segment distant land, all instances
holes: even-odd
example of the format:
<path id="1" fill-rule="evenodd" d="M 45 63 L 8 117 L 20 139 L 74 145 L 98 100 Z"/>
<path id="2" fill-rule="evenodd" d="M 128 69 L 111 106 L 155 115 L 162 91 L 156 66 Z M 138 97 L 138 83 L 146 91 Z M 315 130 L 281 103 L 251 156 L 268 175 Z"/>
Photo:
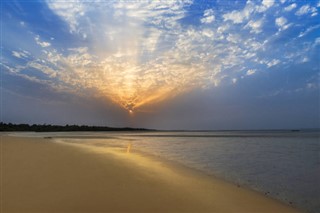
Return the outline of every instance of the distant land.
<path id="1" fill-rule="evenodd" d="M 257 133 L 278 132 L 320 132 L 320 128 L 312 128 L 290 129 L 251 129 L 253 130 L 247 129 L 215 130 L 185 130 L 181 129 L 173 130 L 167 130 L 151 129 L 143 128 L 121 127 L 95 126 L 83 125 L 64 125 L 42 124 L 16 124 L 0 122 L 0 132 L 19 131 L 47 132 L 60 132 L 83 131 L 146 131 L 169 132 L 221 132 L 219 133 L 226 132 L 253 132 Z"/>
<path id="2" fill-rule="evenodd" d="M 99 126 L 77 125 L 63 125 L 65 126 L 60 125 L 40 124 L 32 124 L 34 125 L 26 124 L 18 124 L 6 123 L 0 122 L 0 132 L 9 131 L 24 131 L 45 132 L 57 132 L 78 131 L 154 131 L 154 130 L 142 128 L 137 128 L 123 127 L 119 128 L 115 127 Z"/>

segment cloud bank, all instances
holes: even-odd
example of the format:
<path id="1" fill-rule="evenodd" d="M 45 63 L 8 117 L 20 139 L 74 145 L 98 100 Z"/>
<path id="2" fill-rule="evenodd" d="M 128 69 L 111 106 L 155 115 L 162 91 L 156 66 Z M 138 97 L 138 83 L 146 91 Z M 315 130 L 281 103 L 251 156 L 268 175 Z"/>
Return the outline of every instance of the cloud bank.
<path id="1" fill-rule="evenodd" d="M 214 6 L 189 0 L 129 1 L 102 1 L 98 0 L 63 2 L 56 0 L 48 0 L 41 5 L 52 13 L 48 20 L 53 16 L 61 22 L 61 26 L 51 29 L 62 33 L 71 39 L 63 39 L 49 30 L 42 34 L 34 31 L 30 24 L 25 20 L 16 27 L 27 32 L 29 45 L 8 45 L 10 52 L 2 65 L 6 72 L 39 83 L 49 85 L 53 90 L 66 92 L 80 96 L 92 96 L 111 100 L 127 110 L 138 110 L 149 104 L 167 100 L 195 89 L 218 87 L 222 84 L 236 84 L 239 80 L 256 75 L 275 67 L 284 67 L 307 62 L 319 47 L 319 37 L 304 38 L 320 28 L 312 23 L 307 30 L 301 25 L 305 19 L 317 20 L 319 4 L 299 4 L 292 1 L 273 1 L 269 0 L 240 2 L 217 1 Z"/>

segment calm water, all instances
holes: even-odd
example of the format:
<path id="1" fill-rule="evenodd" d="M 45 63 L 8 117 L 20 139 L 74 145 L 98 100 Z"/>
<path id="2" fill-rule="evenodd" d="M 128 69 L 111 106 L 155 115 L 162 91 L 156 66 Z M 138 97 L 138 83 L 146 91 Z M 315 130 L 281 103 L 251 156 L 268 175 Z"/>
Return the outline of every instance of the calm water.
<path id="1" fill-rule="evenodd" d="M 136 149 L 169 159 L 219 177 L 240 185 L 248 187 L 280 200 L 291 205 L 298 207 L 309 212 L 315 213 L 319 211 L 320 207 L 320 132 L 271 132 L 160 132 L 138 133 L 54 133 L 39 134 L 42 136 L 48 135 L 53 136 L 87 136 L 92 139 L 68 139 L 67 142 L 74 142 L 85 143 L 96 146 L 115 145 L 126 146 L 129 142 Z"/>

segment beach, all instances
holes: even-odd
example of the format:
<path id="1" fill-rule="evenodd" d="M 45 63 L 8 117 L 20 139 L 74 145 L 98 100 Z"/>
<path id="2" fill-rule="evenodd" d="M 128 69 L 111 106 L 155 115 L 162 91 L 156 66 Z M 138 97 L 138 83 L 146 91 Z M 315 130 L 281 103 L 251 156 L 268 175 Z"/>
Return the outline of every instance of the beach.
<path id="1" fill-rule="evenodd" d="M 110 212 L 208 212 L 227 213 L 236 212 L 251 213 L 276 212 L 283 213 L 300 212 L 300 211 L 262 194 L 236 185 L 168 161 L 133 150 L 127 154 L 127 147 L 92 147 L 84 145 L 63 143 L 51 138 L 14 137 L 10 136 L 1 136 L 1 212 Z"/>

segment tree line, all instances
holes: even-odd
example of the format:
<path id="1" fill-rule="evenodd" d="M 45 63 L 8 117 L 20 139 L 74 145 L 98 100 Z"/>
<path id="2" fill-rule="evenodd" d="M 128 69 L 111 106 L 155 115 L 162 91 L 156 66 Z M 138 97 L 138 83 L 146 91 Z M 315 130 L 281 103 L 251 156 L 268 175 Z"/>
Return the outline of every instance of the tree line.
<path id="1" fill-rule="evenodd" d="M 0 131 L 24 131 L 45 132 L 53 132 L 80 131 L 147 131 L 150 129 L 140 128 L 135 128 L 125 127 L 119 128 L 115 127 L 99 126 L 77 125 L 61 125 L 41 124 L 19 124 L 5 123 L 1 122 L 0 125 Z"/>

